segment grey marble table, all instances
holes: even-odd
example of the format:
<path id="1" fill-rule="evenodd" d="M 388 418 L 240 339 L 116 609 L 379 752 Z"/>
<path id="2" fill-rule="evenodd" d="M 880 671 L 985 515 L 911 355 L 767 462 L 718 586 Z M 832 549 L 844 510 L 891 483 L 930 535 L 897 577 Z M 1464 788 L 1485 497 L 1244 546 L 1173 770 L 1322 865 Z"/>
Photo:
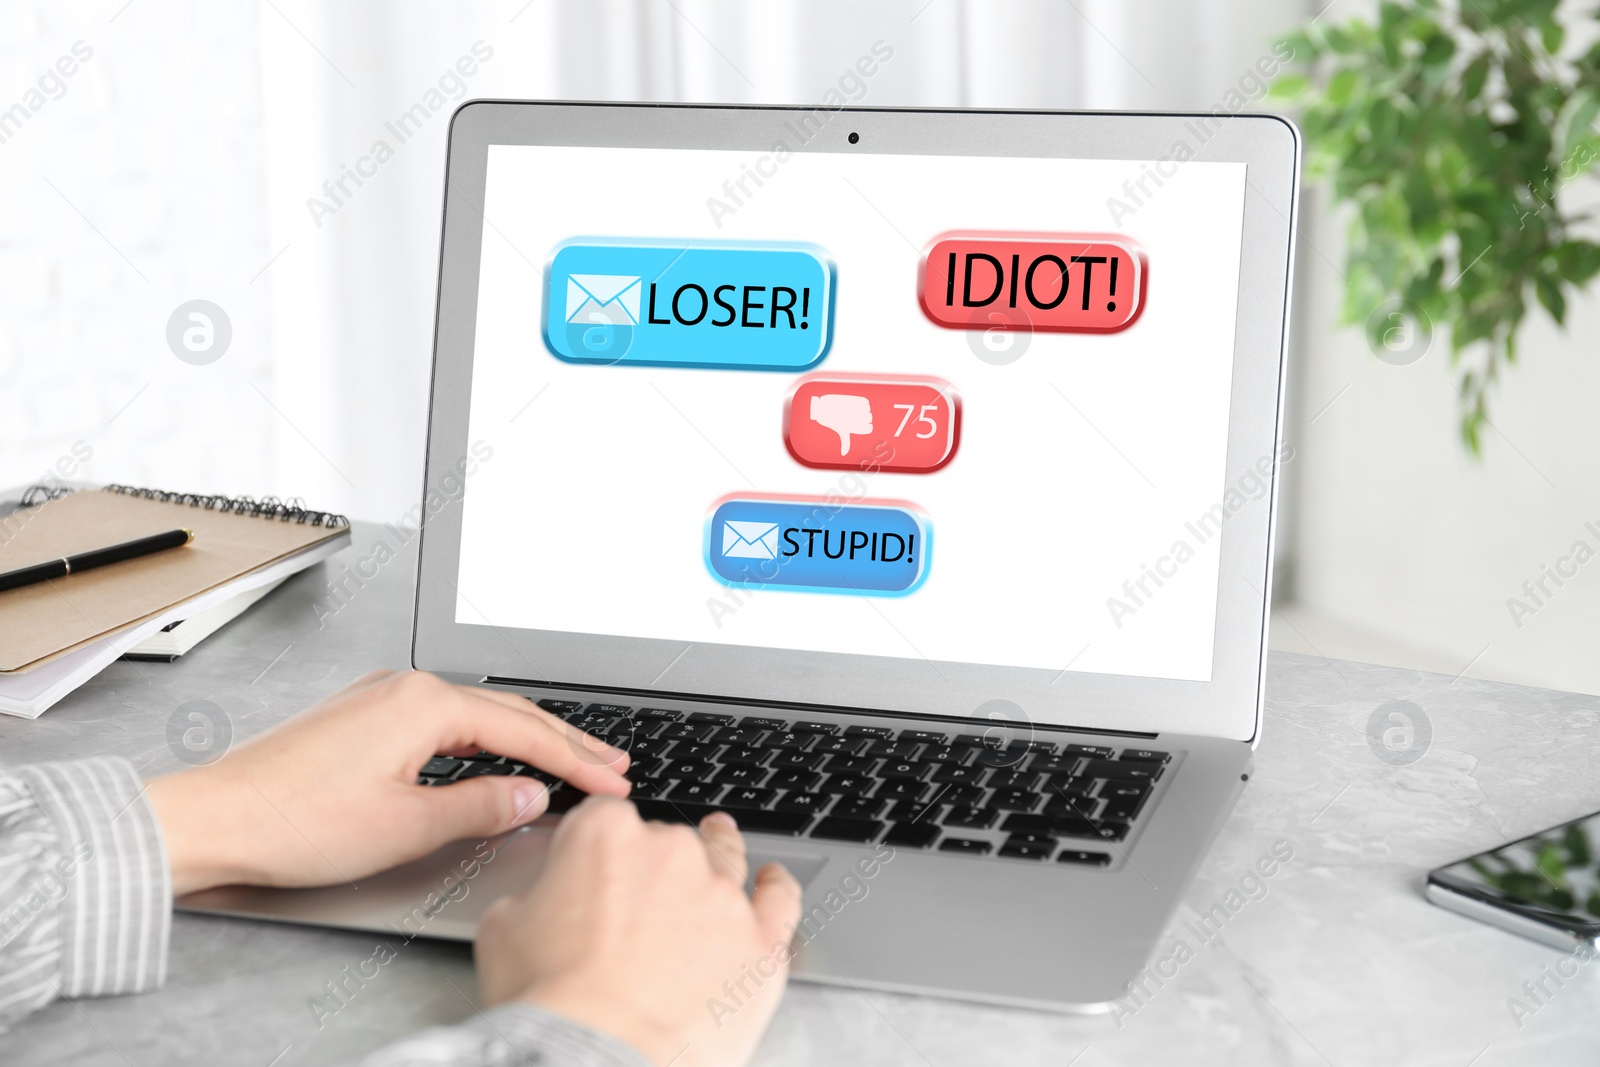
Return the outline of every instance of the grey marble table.
<path id="1" fill-rule="evenodd" d="M 1545 976 L 1563 954 L 1434 908 L 1420 894 L 1428 868 L 1600 807 L 1600 698 L 1279 654 L 1269 664 L 1268 716 L 1255 774 L 1164 940 L 1167 978 L 1113 1016 L 1073 1018 L 802 984 L 793 986 L 758 1057 L 759 1064 L 968 1066 L 973 1064 L 1134 1065 L 1555 1065 L 1600 1063 L 1600 965 L 1589 965 L 1559 988 Z M 467 946 L 414 941 L 341 1011 L 319 1024 L 308 1003 L 326 981 L 373 952 L 370 935 L 180 915 L 175 918 L 168 984 L 150 995 L 54 1004 L 0 1039 L 0 1062 L 13 1065 L 294 1065 L 338 1062 L 420 1026 L 459 1021 L 473 1013 L 474 980 Z M 209 700 L 225 711 L 236 741 L 254 735 L 372 668 L 407 666 L 413 558 L 408 550 L 332 598 L 326 586 L 396 532 L 361 525 L 352 549 L 286 585 L 176 664 L 119 662 L 36 721 L 0 720 L 0 760 L 7 764 L 105 754 L 128 756 L 148 777 L 180 768 L 166 741 L 169 718 L 187 700 Z M 1432 728 L 1426 754 L 1406 766 L 1379 758 L 1367 740 L 1374 709 L 1394 700 L 1410 701 Z M 1257 857 L 1286 841 L 1294 856 L 1249 896 L 1216 936 L 1203 941 L 1193 925 L 1248 876 Z M 1523 984 L 1543 980 L 1549 993 L 1532 1002 Z M 1508 1004 L 1513 997 L 1535 1010 L 1517 1022 Z M 1014 921 L 999 907 L 978 924 Z"/>

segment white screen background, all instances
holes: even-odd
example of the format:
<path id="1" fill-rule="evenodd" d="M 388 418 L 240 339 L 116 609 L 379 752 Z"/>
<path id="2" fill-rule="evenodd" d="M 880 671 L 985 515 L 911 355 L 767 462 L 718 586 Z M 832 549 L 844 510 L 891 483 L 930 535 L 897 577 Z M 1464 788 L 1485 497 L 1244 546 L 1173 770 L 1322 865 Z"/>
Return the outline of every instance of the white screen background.
<path id="1" fill-rule="evenodd" d="M 760 152 L 490 146 L 468 440 L 493 447 L 465 491 L 456 621 L 472 624 L 1206 681 L 1211 675 L 1220 538 L 1200 542 L 1186 526 L 1222 500 L 1245 179 L 1243 163 L 1185 163 L 1114 229 L 1107 202 L 1149 169 L 1139 162 L 838 154 L 791 154 L 718 229 L 706 203 L 755 164 Z M 826 248 L 838 268 L 833 348 L 809 373 L 844 371 L 934 375 L 952 382 L 964 401 L 960 449 L 951 464 L 930 475 L 821 471 L 798 465 L 782 443 L 782 401 L 798 376 L 790 373 L 566 364 L 547 352 L 540 335 L 544 268 L 557 242 L 580 236 L 808 241 Z M 933 326 L 916 303 L 920 253 L 937 234 L 957 229 L 1126 233 L 1148 253 L 1151 282 L 1143 317 L 1121 334 L 1032 334 L 1021 358 L 1001 366 L 975 356 L 966 333 Z M 865 597 L 766 589 L 733 591 L 711 577 L 703 561 L 704 522 L 715 499 L 746 491 L 912 501 L 931 519 L 934 550 L 926 583 L 906 598 Z M 1118 626 L 1106 604 L 1182 539 L 1198 551 Z"/>

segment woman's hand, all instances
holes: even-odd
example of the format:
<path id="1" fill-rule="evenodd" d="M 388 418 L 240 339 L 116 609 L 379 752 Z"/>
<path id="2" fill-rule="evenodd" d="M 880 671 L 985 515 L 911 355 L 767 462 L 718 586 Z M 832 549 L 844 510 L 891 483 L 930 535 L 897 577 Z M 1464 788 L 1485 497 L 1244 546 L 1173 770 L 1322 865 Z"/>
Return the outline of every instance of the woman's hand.
<path id="1" fill-rule="evenodd" d="M 523 698 L 491 690 L 455 686 L 423 672 L 375 672 L 212 764 L 151 781 L 147 794 L 163 831 L 176 896 L 221 884 L 309 886 L 346 882 L 421 857 L 452 840 L 500 833 L 536 819 L 548 807 L 546 786 L 530 777 L 485 776 L 437 788 L 417 785 L 418 770 L 434 755 L 491 751 L 545 770 L 592 794 L 624 797 L 628 756 L 571 727 Z"/>
<path id="2" fill-rule="evenodd" d="M 643 822 L 632 804 L 596 795 L 566 814 L 553 838 L 541 878 L 526 894 L 497 901 L 483 917 L 476 943 L 479 982 L 486 1005 L 522 999 L 624 1040 L 658 1067 L 727 1067 L 747 1062 L 776 1009 L 787 978 L 791 935 L 800 915 L 801 887 L 783 867 L 771 863 L 757 872 L 753 897 L 744 894 L 747 866 L 744 840 L 726 813 L 708 815 L 699 829 Z"/>

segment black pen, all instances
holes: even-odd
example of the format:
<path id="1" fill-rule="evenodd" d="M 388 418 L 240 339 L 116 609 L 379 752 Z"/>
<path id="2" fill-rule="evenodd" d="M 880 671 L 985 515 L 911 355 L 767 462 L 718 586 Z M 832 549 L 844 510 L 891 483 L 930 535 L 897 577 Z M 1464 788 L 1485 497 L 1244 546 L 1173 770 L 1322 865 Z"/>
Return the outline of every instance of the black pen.
<path id="1" fill-rule="evenodd" d="M 65 576 L 98 567 L 135 558 L 188 544 L 194 537 L 192 530 L 181 528 L 5 572 L 0 574 L 0 591 L 7 590 Z"/>

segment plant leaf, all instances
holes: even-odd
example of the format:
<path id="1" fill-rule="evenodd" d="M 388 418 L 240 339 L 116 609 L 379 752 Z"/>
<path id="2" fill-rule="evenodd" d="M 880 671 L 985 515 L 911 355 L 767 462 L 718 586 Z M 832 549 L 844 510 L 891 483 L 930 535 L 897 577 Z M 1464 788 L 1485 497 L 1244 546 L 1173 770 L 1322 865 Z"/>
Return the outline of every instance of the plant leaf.
<path id="1" fill-rule="evenodd" d="M 1310 87 L 1311 83 L 1307 75 L 1296 73 L 1283 74 L 1273 81 L 1268 92 L 1268 97 L 1275 99 L 1295 99 L 1305 94 Z"/>
<path id="2" fill-rule="evenodd" d="M 1558 325 L 1563 325 L 1566 302 L 1564 294 L 1558 281 L 1547 275 L 1540 275 L 1535 282 L 1535 292 L 1540 304 L 1544 307 Z"/>

